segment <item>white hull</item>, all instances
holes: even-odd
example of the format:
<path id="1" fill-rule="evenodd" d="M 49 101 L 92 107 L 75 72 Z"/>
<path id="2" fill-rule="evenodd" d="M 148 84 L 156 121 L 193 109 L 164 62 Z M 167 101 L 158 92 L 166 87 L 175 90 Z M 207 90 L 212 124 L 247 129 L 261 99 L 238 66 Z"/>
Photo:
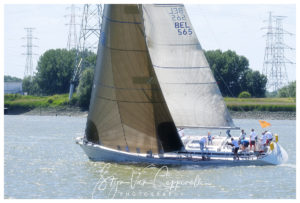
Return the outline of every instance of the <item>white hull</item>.
<path id="1" fill-rule="evenodd" d="M 183 153 L 166 153 L 160 156 L 154 155 L 151 157 L 146 154 L 141 154 L 125 152 L 112 149 L 88 142 L 89 143 L 84 143 L 81 138 L 75 142 L 79 144 L 91 161 L 97 161 L 109 162 L 126 163 L 150 163 L 164 165 L 164 164 L 171 165 L 275 165 L 282 164 L 285 160 L 285 151 L 279 144 L 275 143 L 274 146 L 274 150 L 268 152 L 264 155 L 258 156 L 258 157 L 254 155 L 250 156 L 240 156 L 240 160 L 233 160 L 233 153 L 229 153 L 225 156 L 214 152 L 214 155 L 207 155 L 208 159 L 203 160 L 201 154 L 196 154 L 192 152 Z"/>

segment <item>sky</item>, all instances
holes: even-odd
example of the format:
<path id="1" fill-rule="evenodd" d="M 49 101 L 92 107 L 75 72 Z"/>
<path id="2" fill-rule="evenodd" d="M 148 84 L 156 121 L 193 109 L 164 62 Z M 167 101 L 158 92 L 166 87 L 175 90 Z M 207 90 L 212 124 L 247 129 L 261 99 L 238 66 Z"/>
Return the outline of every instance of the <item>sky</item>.
<path id="1" fill-rule="evenodd" d="M 264 20 L 268 20 L 268 12 L 272 11 L 274 15 L 287 16 L 283 22 L 284 29 L 292 33 L 296 34 L 296 4 L 277 4 L 275 5 L 267 4 L 193 4 L 185 4 L 186 9 L 199 40 L 204 50 L 211 50 L 220 49 L 223 51 L 229 50 L 234 50 L 238 55 L 242 55 L 249 59 L 251 69 L 262 71 L 266 40 L 263 36 L 266 32 L 262 27 L 267 26 Z M 33 48 L 33 52 L 37 55 L 33 55 L 33 65 L 35 69 L 39 57 L 48 49 L 66 48 L 69 28 L 65 24 L 69 23 L 69 17 L 66 17 L 70 11 L 66 9 L 70 4 L 6 4 L 4 7 L 4 75 L 9 75 L 23 78 L 25 69 L 26 56 L 21 54 L 26 52 L 26 48 L 21 46 L 26 44 L 26 40 L 21 38 L 26 36 L 25 27 L 34 27 L 33 35 L 39 39 L 33 40 L 33 44 L 38 46 Z M 296 80 L 296 64 L 292 65 L 287 65 L 288 77 L 289 81 Z M 296 35 L 291 36 L 285 36 L 285 43 L 291 47 L 296 48 Z M 296 56 L 295 51 L 286 50 L 286 57 L 296 63 Z M 80 17 L 78 17 L 76 22 L 80 23 Z M 82 9 L 76 14 L 81 15 Z M 81 8 L 84 5 L 76 5 Z"/>

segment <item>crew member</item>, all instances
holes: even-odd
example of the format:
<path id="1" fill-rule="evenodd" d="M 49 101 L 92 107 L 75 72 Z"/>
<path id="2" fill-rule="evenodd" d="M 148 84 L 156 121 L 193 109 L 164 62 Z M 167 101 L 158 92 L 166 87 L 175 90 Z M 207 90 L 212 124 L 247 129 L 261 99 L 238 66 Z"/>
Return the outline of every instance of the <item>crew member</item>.
<path id="1" fill-rule="evenodd" d="M 206 137 L 202 137 L 199 142 L 200 144 L 200 150 L 203 151 L 205 146 L 207 142 L 207 141 Z"/>
<path id="2" fill-rule="evenodd" d="M 253 130 L 255 129 L 251 129 L 250 138 L 250 150 L 252 150 L 252 145 L 253 147 L 253 152 L 255 149 L 255 141 L 257 137 L 257 135 L 255 131 Z"/>
<path id="3" fill-rule="evenodd" d="M 262 133 L 261 142 L 261 149 L 263 152 L 266 146 L 267 138 L 267 137 L 265 132 Z"/>
<path id="4" fill-rule="evenodd" d="M 211 144 L 212 146 L 212 137 L 210 132 L 208 132 L 208 145 Z"/>
<path id="5" fill-rule="evenodd" d="M 229 128 L 226 132 L 226 133 L 229 139 L 231 136 Z"/>
<path id="6" fill-rule="evenodd" d="M 246 132 L 245 134 L 244 129 L 242 129 L 240 135 L 239 139 L 239 143 L 241 143 L 241 141 L 246 139 Z"/>
<path id="7" fill-rule="evenodd" d="M 273 135 L 270 131 L 266 131 L 267 144 L 266 142 L 267 145 L 270 144 L 270 143 L 273 139 Z"/>
<path id="8" fill-rule="evenodd" d="M 237 140 L 234 140 L 234 138 L 231 138 L 231 143 L 227 143 L 233 147 L 234 157 L 235 160 L 236 158 L 239 159 L 238 155 L 239 145 Z"/>
<path id="9" fill-rule="evenodd" d="M 243 140 L 241 140 L 242 150 L 244 151 L 249 145 L 249 141 L 245 139 Z"/>

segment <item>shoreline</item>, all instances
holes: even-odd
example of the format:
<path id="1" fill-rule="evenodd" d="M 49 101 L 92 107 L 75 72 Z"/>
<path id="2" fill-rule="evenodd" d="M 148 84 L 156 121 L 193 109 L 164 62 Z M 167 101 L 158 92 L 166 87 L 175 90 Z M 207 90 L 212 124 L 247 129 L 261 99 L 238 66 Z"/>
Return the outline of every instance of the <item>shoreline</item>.
<path id="1" fill-rule="evenodd" d="M 39 116 L 37 115 L 44 116 L 58 116 L 83 117 L 87 117 L 88 115 L 88 110 L 79 108 L 80 107 L 60 107 L 58 108 L 36 108 L 25 112 L 22 110 L 17 110 L 17 109 L 9 111 L 9 109 L 6 115 L 32 115 Z M 276 120 L 296 120 L 296 112 L 280 111 L 275 112 L 265 111 L 230 111 L 230 113 L 233 119 L 255 119 Z"/>
<path id="2" fill-rule="evenodd" d="M 296 112 L 280 111 L 275 112 L 265 111 L 249 111 L 245 112 L 239 111 L 230 111 L 230 113 L 233 119 L 250 119 L 269 120 L 296 120 Z"/>
<path id="3" fill-rule="evenodd" d="M 36 108 L 26 111 L 25 111 L 21 109 L 8 110 L 8 112 L 4 115 L 25 115 L 44 116 L 63 116 L 82 117 L 87 117 L 88 113 L 88 110 L 84 110 L 78 107 L 61 107 L 53 108 L 49 107 L 47 108 Z"/>

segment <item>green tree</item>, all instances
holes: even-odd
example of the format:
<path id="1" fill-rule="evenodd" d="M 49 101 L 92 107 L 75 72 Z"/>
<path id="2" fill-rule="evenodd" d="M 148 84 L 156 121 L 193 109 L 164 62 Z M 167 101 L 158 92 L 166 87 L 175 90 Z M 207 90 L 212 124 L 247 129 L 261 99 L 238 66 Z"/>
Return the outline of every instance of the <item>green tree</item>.
<path id="1" fill-rule="evenodd" d="M 256 97 L 264 97 L 266 92 L 267 77 L 262 74 L 259 73 L 259 71 L 254 71 L 250 69 L 249 69 L 247 70 L 246 70 L 241 78 L 241 80 L 240 84 L 243 91 L 247 91 L 252 95 Z"/>
<path id="2" fill-rule="evenodd" d="M 90 68 L 94 69 L 96 64 L 97 56 L 97 55 L 90 51 L 86 50 L 80 53 L 80 54 L 83 59 L 84 57 L 84 61 L 82 65 L 83 69 L 82 71 L 83 71 L 88 68 Z"/>
<path id="3" fill-rule="evenodd" d="M 289 84 L 290 85 L 285 86 L 278 90 L 277 95 L 279 97 L 296 97 L 296 81 L 294 81 Z"/>
<path id="4" fill-rule="evenodd" d="M 69 90 L 71 78 L 72 78 L 76 62 L 78 66 L 79 62 L 81 63 L 83 70 L 90 68 L 94 68 L 96 63 L 96 54 L 93 53 L 87 50 L 79 54 L 79 60 L 75 62 L 76 56 L 76 50 L 74 49 L 69 51 L 65 49 L 53 49 L 45 52 L 40 58 L 38 62 L 36 78 L 39 87 L 43 95 L 49 95 L 67 93 Z M 85 58 L 81 62 L 80 61 L 80 57 Z M 78 86 L 76 82 L 75 87 Z"/>
<path id="5" fill-rule="evenodd" d="M 236 97 L 243 91 L 248 91 L 252 96 L 256 97 L 260 97 L 264 96 L 266 83 L 267 82 L 266 77 L 258 72 L 253 70 L 249 68 L 249 62 L 246 57 L 237 55 L 235 52 L 230 50 L 223 52 L 220 50 L 212 50 L 204 52 L 210 66 L 214 76 L 218 84 L 220 90 L 223 96 L 232 96 Z"/>
<path id="6" fill-rule="evenodd" d="M 248 69 L 249 63 L 247 59 L 243 56 L 238 56 L 235 52 L 230 50 L 223 52 L 220 50 L 213 51 L 205 51 L 205 55 L 212 70 L 215 78 L 219 86 L 221 92 L 223 96 L 237 96 L 241 91 L 240 83 L 240 79 L 244 71 Z"/>
<path id="7" fill-rule="evenodd" d="M 37 81 L 35 77 L 27 76 L 28 77 L 24 77 L 22 85 L 23 92 L 27 92 L 28 95 L 40 95 L 41 93 L 41 91 L 38 85 Z"/>
<path id="8" fill-rule="evenodd" d="M 4 78 L 4 82 L 21 82 L 22 80 L 22 79 L 15 77 L 7 75 L 5 75 Z"/>
<path id="9" fill-rule="evenodd" d="M 238 97 L 239 98 L 250 98 L 251 96 L 251 94 L 249 92 L 245 91 L 244 91 L 240 93 Z"/>
<path id="10" fill-rule="evenodd" d="M 45 52 L 39 59 L 37 68 L 37 72 L 36 76 L 37 82 L 43 94 L 49 95 L 56 94 L 67 93 L 69 89 L 70 83 L 71 78 L 73 73 L 74 68 L 75 50 L 69 51 L 65 49 L 59 49 L 53 50 L 53 49 Z"/>
<path id="11" fill-rule="evenodd" d="M 90 68 L 88 68 L 83 71 L 77 90 L 78 100 L 78 102 L 80 107 L 84 108 L 88 108 L 89 106 L 91 94 L 93 82 L 94 74 L 94 69 Z"/>

